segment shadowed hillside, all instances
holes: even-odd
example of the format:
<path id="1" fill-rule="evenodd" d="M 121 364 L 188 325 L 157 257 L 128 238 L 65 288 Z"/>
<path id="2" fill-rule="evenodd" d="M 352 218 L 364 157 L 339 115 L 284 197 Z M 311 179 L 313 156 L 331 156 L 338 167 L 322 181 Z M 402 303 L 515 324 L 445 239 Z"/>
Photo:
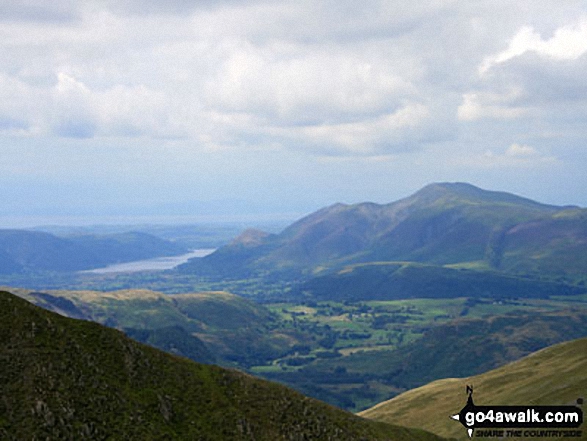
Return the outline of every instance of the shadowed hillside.
<path id="1" fill-rule="evenodd" d="M 134 342 L 119 332 L 94 323 L 71 319 L 46 311 L 6 292 L 0 292 L 0 358 L 2 362 L 0 373 L 0 438 L 13 440 L 30 439 L 162 439 L 249 440 L 310 439 L 339 440 L 382 439 L 397 440 L 438 439 L 430 434 L 367 421 L 335 408 L 305 397 L 282 386 L 259 380 L 238 372 L 195 363 Z"/>
<path id="2" fill-rule="evenodd" d="M 317 300 L 359 301 L 372 300 L 387 300 L 411 298 L 445 298 L 468 297 L 477 298 L 481 297 L 500 298 L 547 298 L 554 295 L 573 295 L 585 293 L 587 288 L 554 281 L 512 275 L 494 271 L 479 271 L 407 262 L 374 263 L 350 265 L 337 272 L 333 272 L 313 278 L 303 283 L 293 291 L 301 298 L 310 297 Z"/>
<path id="3" fill-rule="evenodd" d="M 0 274 L 26 273 L 44 271 L 55 271 L 62 272 L 86 270 L 106 266 L 110 264 L 179 254 L 187 252 L 185 247 L 148 234 L 133 232 L 105 235 L 81 235 L 62 238 L 46 232 L 17 230 L 0 230 Z"/>
<path id="4" fill-rule="evenodd" d="M 546 205 L 507 193 L 488 191 L 463 183 L 444 183 L 429 185 L 408 198 L 384 205 L 365 203 L 352 205 L 336 204 L 318 211 L 296 222 L 277 235 L 248 232 L 230 244 L 201 259 L 194 259 L 180 267 L 180 271 L 219 277 L 247 277 L 254 275 L 278 274 L 291 278 L 308 277 L 326 270 L 339 268 L 350 263 L 390 261 L 407 261 L 440 265 L 459 265 L 482 270 L 490 269 L 507 272 L 568 277 L 574 279 L 583 277 L 587 252 L 587 211 L 574 207 L 561 207 Z"/>

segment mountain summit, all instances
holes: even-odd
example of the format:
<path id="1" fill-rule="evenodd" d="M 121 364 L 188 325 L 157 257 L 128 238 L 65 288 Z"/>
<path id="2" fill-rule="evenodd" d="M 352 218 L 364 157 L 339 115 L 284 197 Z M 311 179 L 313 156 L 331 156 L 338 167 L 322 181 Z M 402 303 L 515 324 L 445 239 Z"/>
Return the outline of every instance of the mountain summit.
<path id="1" fill-rule="evenodd" d="M 306 277 L 321 271 L 340 268 L 347 264 L 380 261 L 408 261 L 438 265 L 457 265 L 502 271 L 575 276 L 582 273 L 587 263 L 587 210 L 574 207 L 562 207 L 543 204 L 509 193 L 484 190 L 467 183 L 438 183 L 428 185 L 409 197 L 387 204 L 364 203 L 348 205 L 339 203 L 322 209 L 297 221 L 277 235 L 247 234 L 242 238 L 202 259 L 196 259 L 184 265 L 180 271 L 245 277 L 260 272 L 280 272 L 296 277 Z"/>

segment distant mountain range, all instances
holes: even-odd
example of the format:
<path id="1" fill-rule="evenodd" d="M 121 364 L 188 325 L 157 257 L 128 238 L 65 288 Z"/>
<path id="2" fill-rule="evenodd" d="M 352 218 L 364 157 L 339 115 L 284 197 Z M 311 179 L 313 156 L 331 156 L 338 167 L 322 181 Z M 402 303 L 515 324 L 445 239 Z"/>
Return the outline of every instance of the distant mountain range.
<path id="1" fill-rule="evenodd" d="M 336 204 L 318 211 L 294 223 L 278 234 L 269 234 L 249 229 L 232 242 L 206 257 L 192 260 L 180 267 L 179 271 L 219 277 L 279 276 L 293 280 L 305 280 L 340 270 L 349 265 L 388 262 L 403 265 L 408 262 L 447 268 L 461 268 L 542 279 L 547 278 L 586 283 L 587 253 L 587 209 L 569 206 L 562 207 L 543 204 L 508 193 L 483 190 L 466 183 L 441 183 L 428 185 L 410 197 L 385 205 L 366 203 L 352 205 Z"/>
<path id="2" fill-rule="evenodd" d="M 485 373 L 467 378 L 452 378 L 435 381 L 424 386 L 406 392 L 390 400 L 365 411 L 359 415 L 375 420 L 426 429 L 442 436 L 465 440 L 469 439 L 462 425 L 452 420 L 448 416 L 459 412 L 466 402 L 465 385 L 473 385 L 475 405 L 575 405 L 578 399 L 585 399 L 587 391 L 587 339 L 583 338 L 552 346 L 532 354 L 522 359 Z M 572 439 L 587 440 L 587 431 L 583 428 L 581 437 Z"/>
<path id="3" fill-rule="evenodd" d="M 0 438 L 8 440 L 37 439 L 95 439 L 260 440 L 327 439 L 346 440 L 435 440 L 439 437 L 417 429 L 410 429 L 369 421 L 304 396 L 283 386 L 260 380 L 233 370 L 198 364 L 134 342 L 118 331 L 90 322 L 66 318 L 42 309 L 6 292 L 0 292 L 0 397 Z"/>
<path id="4" fill-rule="evenodd" d="M 48 271 L 65 272 L 87 270 L 106 266 L 110 264 L 146 259 L 155 257 L 177 255 L 188 251 L 186 247 L 145 233 L 133 232 L 105 235 L 84 235 L 61 237 L 45 232 L 21 230 L 0 230 L 0 274 L 14 274 L 30 272 Z"/>

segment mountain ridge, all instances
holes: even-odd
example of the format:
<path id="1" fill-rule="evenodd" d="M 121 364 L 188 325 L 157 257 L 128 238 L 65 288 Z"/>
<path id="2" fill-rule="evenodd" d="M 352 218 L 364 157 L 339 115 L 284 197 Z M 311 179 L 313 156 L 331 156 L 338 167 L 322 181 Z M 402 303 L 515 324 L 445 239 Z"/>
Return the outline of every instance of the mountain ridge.
<path id="1" fill-rule="evenodd" d="M 300 219 L 276 235 L 257 236 L 257 241 L 244 249 L 240 244 L 230 244 L 201 259 L 194 259 L 180 267 L 179 271 L 188 273 L 211 272 L 223 276 L 243 277 L 270 272 L 280 272 L 292 278 L 310 277 L 317 272 L 339 268 L 348 264 L 379 261 L 409 261 L 441 265 L 454 264 L 473 264 L 501 271 L 533 272 L 537 274 L 547 274 L 549 265 L 556 265 L 558 256 L 573 244 L 561 240 L 570 224 L 574 233 L 571 241 L 579 247 L 573 255 L 587 255 L 587 210 L 575 207 L 547 205 L 509 193 L 484 190 L 467 183 L 436 183 L 427 186 L 410 196 L 388 204 L 363 203 L 355 204 L 336 204 L 323 208 Z M 567 258 L 569 265 L 566 273 L 571 277 L 584 274 L 583 267 Z M 547 233 L 522 236 L 529 228 L 546 229 Z M 557 275 L 566 272 L 556 268 Z M 520 226 L 528 224 L 525 230 Z"/>

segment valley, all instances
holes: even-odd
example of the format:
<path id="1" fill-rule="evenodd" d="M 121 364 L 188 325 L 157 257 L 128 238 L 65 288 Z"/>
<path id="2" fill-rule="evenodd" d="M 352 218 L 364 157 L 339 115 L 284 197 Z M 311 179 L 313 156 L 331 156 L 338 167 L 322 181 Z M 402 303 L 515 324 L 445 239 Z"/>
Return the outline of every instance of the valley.
<path id="1" fill-rule="evenodd" d="M 587 294 L 522 299 L 484 298 L 413 299 L 352 302 L 308 301 L 301 303 L 268 303 L 262 305 L 226 292 L 208 292 L 171 295 L 147 290 L 128 290 L 108 292 L 88 291 L 48 291 L 44 293 L 27 290 L 5 288 L 38 305 L 72 317 L 95 321 L 121 330 L 131 337 L 159 348 L 197 361 L 238 368 L 259 376 L 286 384 L 304 393 L 348 410 L 359 411 L 409 389 L 443 377 L 473 375 L 517 359 L 534 351 L 569 339 L 587 336 Z"/>
<path id="2" fill-rule="evenodd" d="M 482 441 L 587 441 L 587 346 L 587 0 L 541 1 L 369 0 L 365 1 L 155 0 L 0 0 L 0 441 Z M 562 421 L 538 421 L 549 412 Z"/>
<path id="3" fill-rule="evenodd" d="M 231 370 L 200 364 L 159 351 L 131 340 L 119 332 L 91 322 L 71 319 L 44 310 L 6 292 L 0 292 L 0 357 L 3 367 L 0 371 L 0 438 L 10 440 L 35 439 L 164 439 L 248 440 L 253 439 L 272 441 L 278 439 L 401 440 L 439 440 L 443 439 L 425 431 L 370 421 L 303 396 L 290 389 Z"/>
<path id="4" fill-rule="evenodd" d="M 549 206 L 506 193 L 486 191 L 467 184 L 432 184 L 407 198 L 388 204 L 336 204 L 311 214 L 276 232 L 246 229 L 237 234 L 235 227 L 143 227 L 145 232 L 130 234 L 117 230 L 94 228 L 90 236 L 59 229 L 32 235 L 5 233 L 6 250 L 0 280 L 3 289 L 43 308 L 71 318 L 92 321 L 118 330 L 135 340 L 192 361 L 234 369 L 293 388 L 304 395 L 356 413 L 442 378 L 475 376 L 509 364 L 539 350 L 587 335 L 587 217 L 585 208 Z M 215 251 L 196 256 L 174 268 L 144 267 L 153 261 L 135 263 L 117 261 L 123 247 L 141 249 L 139 238 L 149 238 L 151 258 L 164 256 L 169 245 L 175 250 L 213 247 Z M 73 261 L 70 248 L 81 242 L 99 244 L 103 261 L 116 264 L 108 270 L 79 270 L 80 262 L 70 268 L 60 267 Z M 43 263 L 42 257 L 55 253 L 53 268 Z"/>

